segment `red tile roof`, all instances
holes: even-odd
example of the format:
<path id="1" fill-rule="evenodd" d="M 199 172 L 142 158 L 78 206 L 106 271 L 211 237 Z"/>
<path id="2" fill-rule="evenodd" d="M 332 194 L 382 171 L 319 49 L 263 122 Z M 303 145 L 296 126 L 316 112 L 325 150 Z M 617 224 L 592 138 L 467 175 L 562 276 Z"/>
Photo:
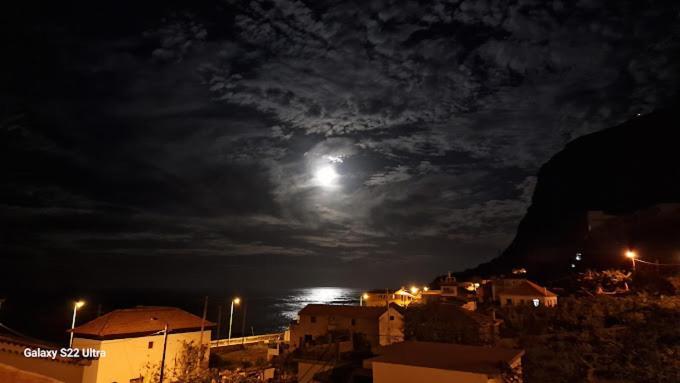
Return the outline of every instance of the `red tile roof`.
<path id="1" fill-rule="evenodd" d="M 535 296 L 554 297 L 558 296 L 556 294 L 528 280 L 524 280 L 516 285 L 501 289 L 497 294 L 527 296 Z"/>
<path id="2" fill-rule="evenodd" d="M 121 309 L 112 311 L 73 329 L 74 335 L 88 338 L 105 339 L 122 338 L 147 335 L 163 330 L 166 323 L 170 332 L 193 330 L 200 330 L 203 319 L 180 309 L 172 307 L 159 307 L 143 306 L 130 309 Z M 214 327 L 214 323 L 206 320 L 203 324 L 205 328 Z"/>
<path id="3" fill-rule="evenodd" d="M 416 342 L 408 341 L 384 347 L 378 350 L 379 356 L 369 360 L 373 362 L 377 362 L 424 367 L 439 369 L 481 373 L 494 374 L 500 374 L 502 363 L 511 364 L 524 354 L 524 350 L 490 347 L 470 346 L 446 343 L 424 342 Z"/>
<path id="4" fill-rule="evenodd" d="M 333 316 L 340 317 L 363 318 L 379 318 L 386 311 L 386 307 L 372 306 L 362 306 L 340 305 L 309 304 L 299 312 L 299 316 Z"/>

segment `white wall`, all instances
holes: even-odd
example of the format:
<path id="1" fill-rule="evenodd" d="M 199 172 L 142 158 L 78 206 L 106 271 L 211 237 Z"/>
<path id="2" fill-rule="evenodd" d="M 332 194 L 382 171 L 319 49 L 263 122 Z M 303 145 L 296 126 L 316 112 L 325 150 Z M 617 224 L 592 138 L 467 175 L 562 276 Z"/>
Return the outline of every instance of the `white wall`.
<path id="1" fill-rule="evenodd" d="M 85 369 L 82 383 L 128 383 L 131 379 L 149 375 L 153 370 L 149 368 L 159 368 L 162 356 L 163 344 L 163 334 L 158 335 L 130 338 L 106 340 L 93 340 L 75 337 L 73 343 L 73 348 L 92 348 L 105 351 L 106 355 L 101 357 Z M 181 333 L 176 334 L 170 333 L 167 340 L 167 345 L 165 366 L 166 376 L 171 373 L 175 364 L 175 360 L 181 356 L 184 342 L 194 342 L 194 345 L 198 345 L 200 337 L 200 330 L 195 332 Z M 210 340 L 210 331 L 204 331 L 203 343 L 209 345 Z M 153 347 L 149 349 L 149 342 L 153 342 Z"/>
<path id="2" fill-rule="evenodd" d="M 557 297 L 532 296 L 514 295 L 509 295 L 501 293 L 498 295 L 499 301 L 501 306 L 514 305 L 512 306 L 523 305 L 528 305 L 533 306 L 533 299 L 538 299 L 540 303 L 538 305 L 543 306 L 552 307 L 557 305 Z M 508 299 L 512 300 L 510 304 L 508 304 Z"/>
<path id="3" fill-rule="evenodd" d="M 404 341 L 404 320 L 402 315 L 397 310 L 390 306 L 389 312 L 384 313 L 379 319 L 379 344 L 382 346 Z M 391 321 L 389 320 L 390 316 L 395 318 Z"/>

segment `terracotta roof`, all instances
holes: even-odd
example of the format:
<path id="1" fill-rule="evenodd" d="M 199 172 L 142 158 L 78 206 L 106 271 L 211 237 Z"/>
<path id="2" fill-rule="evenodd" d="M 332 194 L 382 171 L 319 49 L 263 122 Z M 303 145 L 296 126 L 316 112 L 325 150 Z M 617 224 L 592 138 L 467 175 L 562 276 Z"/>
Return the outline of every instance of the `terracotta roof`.
<path id="1" fill-rule="evenodd" d="M 387 309 L 383 306 L 362 306 L 340 305 L 309 304 L 300 311 L 298 315 L 319 316 L 333 316 L 340 317 L 363 318 L 379 318 Z"/>
<path id="2" fill-rule="evenodd" d="M 101 339 L 121 338 L 146 335 L 163 330 L 167 322 L 169 331 L 200 330 L 202 319 L 181 309 L 172 307 L 146 307 L 142 306 L 130 309 L 121 309 L 112 311 L 73 329 L 74 334 L 78 336 Z M 205 328 L 214 327 L 214 323 L 206 320 L 204 324 Z"/>
<path id="3" fill-rule="evenodd" d="M 522 282 L 516 285 L 501 289 L 497 294 L 512 295 L 529 296 L 533 296 L 556 297 L 556 294 L 532 282 L 527 280 L 523 280 Z"/>
<path id="4" fill-rule="evenodd" d="M 524 354 L 524 350 L 490 347 L 470 346 L 446 343 L 424 342 L 416 342 L 408 341 L 384 347 L 378 350 L 379 356 L 369 360 L 373 362 L 377 362 L 425 367 L 439 369 L 481 373 L 492 374 L 500 373 L 503 364 L 511 364 Z"/>
<path id="5" fill-rule="evenodd" d="M 464 317 L 469 319 L 481 326 L 493 324 L 497 323 L 501 323 L 502 321 L 498 319 L 494 320 L 490 315 L 486 315 L 478 312 L 465 309 L 455 305 L 449 304 L 441 304 L 438 308 L 438 313 L 452 320 L 456 320 L 457 318 Z"/>

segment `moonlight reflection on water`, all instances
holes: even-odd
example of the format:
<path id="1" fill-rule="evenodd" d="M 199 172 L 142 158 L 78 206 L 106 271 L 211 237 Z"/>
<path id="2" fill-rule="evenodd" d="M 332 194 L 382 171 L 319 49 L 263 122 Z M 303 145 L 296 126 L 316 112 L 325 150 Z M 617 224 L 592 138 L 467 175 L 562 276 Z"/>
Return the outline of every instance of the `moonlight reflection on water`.
<path id="1" fill-rule="evenodd" d="M 282 303 L 279 311 L 280 315 L 284 317 L 287 322 L 291 321 L 297 318 L 297 312 L 308 304 L 357 304 L 360 290 L 356 289 L 336 287 L 316 287 L 312 288 L 293 289 Z"/>

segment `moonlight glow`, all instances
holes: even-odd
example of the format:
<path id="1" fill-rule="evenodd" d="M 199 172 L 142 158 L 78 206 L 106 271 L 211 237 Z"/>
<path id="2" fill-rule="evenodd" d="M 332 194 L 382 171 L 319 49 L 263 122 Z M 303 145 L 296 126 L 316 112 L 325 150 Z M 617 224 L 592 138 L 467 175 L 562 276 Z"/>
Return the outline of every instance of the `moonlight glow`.
<path id="1" fill-rule="evenodd" d="M 336 187 L 336 182 L 339 176 L 335 170 L 334 167 L 329 165 L 330 166 L 325 166 L 320 168 L 316 170 L 315 175 L 315 180 L 317 184 L 323 187 L 327 188 Z"/>

